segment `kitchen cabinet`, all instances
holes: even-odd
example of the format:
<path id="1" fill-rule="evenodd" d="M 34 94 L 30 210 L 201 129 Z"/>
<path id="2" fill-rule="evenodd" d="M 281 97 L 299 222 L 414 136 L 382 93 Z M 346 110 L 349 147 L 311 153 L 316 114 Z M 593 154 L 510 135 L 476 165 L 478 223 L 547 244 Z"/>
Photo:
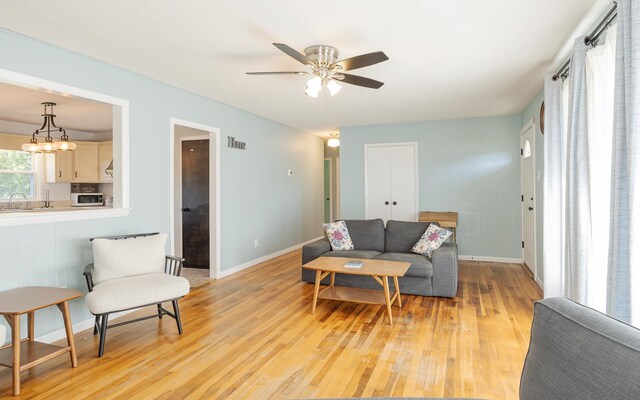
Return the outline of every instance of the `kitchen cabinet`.
<path id="1" fill-rule="evenodd" d="M 105 172 L 107 168 L 113 159 L 113 142 L 104 142 L 99 144 L 99 165 L 98 169 L 99 175 L 99 183 L 113 183 L 113 177 Z"/>
<path id="2" fill-rule="evenodd" d="M 77 147 L 73 152 L 73 166 L 74 174 L 72 180 L 73 182 L 90 183 L 99 181 L 98 167 L 99 153 L 99 147 L 98 143 L 93 143 L 87 142 L 81 143 L 77 142 Z"/>
<path id="3" fill-rule="evenodd" d="M 44 154 L 45 160 L 45 177 L 47 183 L 72 182 L 73 176 L 73 154 L 71 151 L 63 152 L 62 152 Z"/>
<path id="4" fill-rule="evenodd" d="M 46 182 L 50 183 L 65 182 L 90 183 L 112 182 L 112 180 L 103 180 L 104 171 L 100 174 L 101 162 L 101 154 L 105 157 L 112 152 L 112 142 L 95 143 L 93 142 L 76 142 L 77 148 L 73 151 L 59 151 L 54 154 L 46 154 Z M 105 149 L 101 149 L 104 144 Z"/>

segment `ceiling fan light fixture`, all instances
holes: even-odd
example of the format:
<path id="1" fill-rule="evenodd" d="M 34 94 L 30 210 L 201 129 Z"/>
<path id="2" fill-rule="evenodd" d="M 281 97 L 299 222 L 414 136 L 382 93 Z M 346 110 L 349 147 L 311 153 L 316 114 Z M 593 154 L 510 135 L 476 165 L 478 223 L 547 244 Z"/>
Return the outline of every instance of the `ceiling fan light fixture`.
<path id="1" fill-rule="evenodd" d="M 329 80 L 326 85 L 332 97 L 333 96 L 335 95 L 341 90 L 342 86 L 333 80 Z"/>
<path id="2" fill-rule="evenodd" d="M 305 94 L 313 98 L 317 98 L 319 94 L 320 90 L 312 90 L 311 88 L 307 87 L 306 91 L 305 89 Z"/>
<path id="3" fill-rule="evenodd" d="M 321 77 L 316 75 L 307 82 L 307 89 L 308 89 L 312 91 L 318 92 L 321 90 L 323 81 Z"/>

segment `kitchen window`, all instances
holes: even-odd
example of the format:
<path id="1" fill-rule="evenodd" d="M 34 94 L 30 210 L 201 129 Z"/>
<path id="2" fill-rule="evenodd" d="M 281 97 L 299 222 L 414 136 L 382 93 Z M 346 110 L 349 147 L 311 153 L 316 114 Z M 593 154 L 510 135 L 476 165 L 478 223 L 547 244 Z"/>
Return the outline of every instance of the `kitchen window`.
<path id="1" fill-rule="evenodd" d="M 35 195 L 36 178 L 35 155 L 31 153 L 22 151 L 0 149 L 0 200 L 8 200 L 13 193 L 22 193 L 29 199 L 33 199 Z"/>

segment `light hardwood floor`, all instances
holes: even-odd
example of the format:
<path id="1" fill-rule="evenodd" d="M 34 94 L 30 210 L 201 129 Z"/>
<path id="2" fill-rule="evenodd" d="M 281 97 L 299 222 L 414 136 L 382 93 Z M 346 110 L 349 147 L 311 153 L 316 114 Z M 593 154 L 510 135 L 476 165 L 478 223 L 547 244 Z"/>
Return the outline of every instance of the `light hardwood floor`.
<path id="1" fill-rule="evenodd" d="M 519 265 L 473 262 L 461 262 L 459 291 L 456 299 L 403 296 L 403 308 L 393 307 L 395 324 L 391 326 L 386 323 L 384 306 L 320 301 L 315 315 L 310 315 L 313 286 L 300 281 L 300 251 L 281 256 L 241 273 L 195 288 L 180 304 L 185 333 L 179 337 L 173 319 L 151 320 L 109 330 L 105 357 L 96 358 L 98 339 L 89 330 L 76 335 L 79 363 L 76 369 L 69 368 L 67 359 L 52 360 L 22 374 L 22 398 L 57 399 L 180 399 L 184 398 L 233 399 L 392 396 L 476 397 L 495 399 L 517 399 L 520 373 L 528 345 L 533 301 L 540 298 L 541 292 Z M 11 396 L 11 370 L 2 368 L 0 372 L 0 396 Z M 138 311 L 122 318 L 145 314 Z"/>

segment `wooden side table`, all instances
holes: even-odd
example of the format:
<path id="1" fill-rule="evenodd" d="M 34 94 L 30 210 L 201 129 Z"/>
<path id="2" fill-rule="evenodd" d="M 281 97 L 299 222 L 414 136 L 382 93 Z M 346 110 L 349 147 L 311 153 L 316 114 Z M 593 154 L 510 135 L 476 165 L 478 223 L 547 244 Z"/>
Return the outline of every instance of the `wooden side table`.
<path id="1" fill-rule="evenodd" d="M 72 366 L 77 368 L 77 359 L 69 310 L 67 301 L 83 296 L 83 293 L 72 289 L 49 287 L 25 287 L 13 289 L 8 291 L 0 292 L 0 312 L 7 321 L 12 330 L 12 344 L 0 349 L 0 365 L 11 368 L 13 373 L 13 394 L 16 396 L 20 394 L 20 372 L 60 355 L 69 352 Z M 34 314 L 36 310 L 56 305 L 62 311 L 68 346 L 64 347 L 34 341 Z M 22 314 L 27 314 L 28 330 L 28 337 L 20 340 L 20 318 Z"/>
<path id="2" fill-rule="evenodd" d="M 422 211 L 419 215 L 419 222 L 438 222 L 442 228 L 448 228 L 452 229 L 453 233 L 453 242 L 457 244 L 456 237 L 456 232 L 458 217 L 458 212 L 444 212 Z"/>

